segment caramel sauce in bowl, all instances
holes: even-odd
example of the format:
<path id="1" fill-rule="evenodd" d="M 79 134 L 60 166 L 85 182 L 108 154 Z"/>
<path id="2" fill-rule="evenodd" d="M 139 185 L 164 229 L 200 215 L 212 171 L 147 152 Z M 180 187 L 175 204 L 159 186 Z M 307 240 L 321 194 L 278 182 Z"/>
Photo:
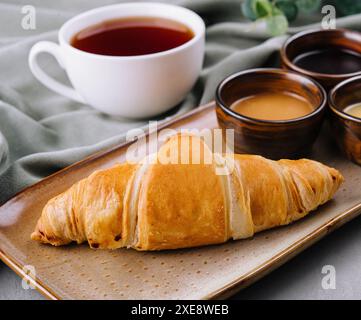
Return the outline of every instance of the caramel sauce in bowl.
<path id="1" fill-rule="evenodd" d="M 267 92 L 239 99 L 233 103 L 230 107 L 232 110 L 242 115 L 262 120 L 287 120 L 299 118 L 305 116 L 314 110 L 313 106 L 304 98 L 296 94 L 284 92 Z"/>
<path id="2" fill-rule="evenodd" d="M 299 74 L 280 69 L 267 69 L 255 69 L 243 71 L 229 76 L 220 83 L 216 91 L 217 116 L 218 122 L 223 131 L 230 129 L 234 129 L 234 145 L 236 153 L 243 153 L 258 154 L 273 159 L 288 158 L 292 159 L 307 156 L 311 150 L 313 144 L 319 133 L 324 117 L 327 98 L 325 91 L 316 81 Z M 253 114 L 242 114 L 242 110 L 235 110 L 235 103 L 255 99 L 259 100 L 253 106 L 271 110 L 269 114 L 279 112 L 279 119 L 261 119 L 255 117 L 260 110 L 255 110 Z M 300 105 L 309 107 L 309 113 L 295 117 L 287 115 L 287 110 L 292 102 L 297 109 Z"/>

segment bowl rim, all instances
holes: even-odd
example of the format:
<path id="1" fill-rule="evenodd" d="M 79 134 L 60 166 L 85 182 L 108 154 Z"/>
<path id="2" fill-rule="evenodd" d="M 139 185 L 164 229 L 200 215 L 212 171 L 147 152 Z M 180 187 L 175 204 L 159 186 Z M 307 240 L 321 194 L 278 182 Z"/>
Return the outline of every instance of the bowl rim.
<path id="1" fill-rule="evenodd" d="M 337 92 L 345 86 L 353 82 L 361 81 L 361 75 L 355 77 L 353 77 L 343 81 L 338 84 L 329 92 L 328 96 L 329 106 L 330 110 L 338 116 L 350 121 L 356 122 L 361 125 L 361 118 L 356 117 L 346 113 L 342 110 L 337 109 L 337 107 L 335 101 L 335 96 Z"/>
<path id="2" fill-rule="evenodd" d="M 359 36 L 361 39 L 361 32 L 344 28 L 337 28 L 335 29 L 314 29 L 302 31 L 295 34 L 288 38 L 283 45 L 280 50 L 280 54 L 282 62 L 290 69 L 299 73 L 315 78 L 332 79 L 336 79 L 340 80 L 361 75 L 361 71 L 351 73 L 337 74 L 333 74 L 321 73 L 312 71 L 299 67 L 292 62 L 289 58 L 287 54 L 287 50 L 290 44 L 295 41 L 303 37 L 309 36 L 318 33 L 339 33 L 343 35 L 347 33 Z"/>
<path id="3" fill-rule="evenodd" d="M 297 124 L 306 121 L 322 112 L 325 108 L 327 101 L 327 95 L 325 89 L 315 80 L 306 76 L 292 71 L 276 68 L 256 68 L 252 69 L 249 69 L 234 73 L 228 76 L 221 81 L 218 85 L 216 91 L 215 98 L 217 107 L 219 107 L 227 114 L 238 120 L 254 124 L 263 125 L 280 126 Z M 289 74 L 295 77 L 302 78 L 312 83 L 317 87 L 321 94 L 322 100 L 320 104 L 310 113 L 298 118 L 291 119 L 285 120 L 265 120 L 249 117 L 238 113 L 230 109 L 224 101 L 221 95 L 223 89 L 226 84 L 235 79 L 239 77 L 254 73 L 277 74 L 287 75 Z"/>

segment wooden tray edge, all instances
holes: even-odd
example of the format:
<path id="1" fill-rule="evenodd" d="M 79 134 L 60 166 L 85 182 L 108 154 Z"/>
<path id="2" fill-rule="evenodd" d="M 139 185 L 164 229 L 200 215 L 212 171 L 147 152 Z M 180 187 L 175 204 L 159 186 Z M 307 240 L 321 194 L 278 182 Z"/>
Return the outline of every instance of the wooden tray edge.
<path id="1" fill-rule="evenodd" d="M 225 299 L 236 293 L 240 290 L 250 285 L 273 271 L 303 251 L 317 242 L 330 233 L 334 231 L 361 214 L 361 203 L 358 204 L 341 213 L 315 230 L 293 244 L 258 267 L 252 270 L 245 275 L 235 280 L 231 283 L 204 297 L 205 300 L 212 299 Z"/>
<path id="2" fill-rule="evenodd" d="M 23 268 L 20 266 L 14 261 L 9 257 L 0 249 L 0 260 L 17 274 L 20 278 L 24 279 L 26 278 L 37 291 L 45 297 L 51 300 L 61 300 L 61 298 L 59 297 L 48 288 L 40 281 L 38 279 L 34 279 L 32 278 L 24 272 Z"/>

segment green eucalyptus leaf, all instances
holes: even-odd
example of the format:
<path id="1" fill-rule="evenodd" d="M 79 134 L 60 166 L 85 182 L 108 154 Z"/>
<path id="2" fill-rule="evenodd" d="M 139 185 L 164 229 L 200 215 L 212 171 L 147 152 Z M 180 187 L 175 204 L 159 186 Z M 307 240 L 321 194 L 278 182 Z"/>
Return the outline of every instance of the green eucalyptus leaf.
<path id="1" fill-rule="evenodd" d="M 271 15 L 274 7 L 272 3 L 268 0 L 253 0 L 252 5 L 253 12 L 256 14 L 257 18 L 260 18 Z"/>
<path id="2" fill-rule="evenodd" d="M 295 2 L 297 6 L 300 11 L 308 12 L 312 12 L 315 11 L 320 8 L 321 2 L 323 1 L 319 0 L 296 0 Z"/>
<path id="3" fill-rule="evenodd" d="M 338 12 L 343 16 L 351 15 L 354 14 L 361 13 L 361 0 L 334 0 L 335 5 Z"/>
<path id="4" fill-rule="evenodd" d="M 283 12 L 283 13 L 286 17 L 289 23 L 295 20 L 297 16 L 298 12 L 298 8 L 295 3 L 294 1 L 286 0 L 277 0 L 275 3 L 276 7 Z"/>
<path id="5" fill-rule="evenodd" d="M 284 14 L 279 14 L 277 15 L 272 15 L 265 18 L 266 23 L 268 28 L 271 35 L 276 36 L 281 35 L 286 33 L 288 29 L 288 21 Z"/>
<path id="6" fill-rule="evenodd" d="M 255 1 L 253 0 L 244 0 L 241 5 L 241 8 L 243 16 L 253 21 L 257 19 L 257 16 L 253 10 L 252 3 Z"/>
<path id="7" fill-rule="evenodd" d="M 268 29 L 270 34 L 275 36 L 283 34 L 287 32 L 288 28 L 288 24 L 287 15 L 291 22 L 297 15 L 298 10 L 294 3 L 295 0 L 244 0 L 241 6 L 242 12 L 244 16 L 251 20 L 263 21 Z"/>

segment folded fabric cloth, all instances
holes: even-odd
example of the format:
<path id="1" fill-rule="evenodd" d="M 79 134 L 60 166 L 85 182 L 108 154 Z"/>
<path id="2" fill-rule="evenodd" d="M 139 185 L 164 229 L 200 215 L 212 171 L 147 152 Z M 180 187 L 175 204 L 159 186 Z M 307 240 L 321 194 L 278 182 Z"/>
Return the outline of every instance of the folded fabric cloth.
<path id="1" fill-rule="evenodd" d="M 20 0 L 0 1 L 0 195 L 1 204 L 21 189 L 58 170 L 95 152 L 123 142 L 128 129 L 147 125 L 147 121 L 137 121 L 113 117 L 101 113 L 88 106 L 73 102 L 43 87 L 31 74 L 27 61 L 29 50 L 34 43 L 41 40 L 57 41 L 57 30 L 66 20 L 83 11 L 96 7 L 121 2 L 108 0 L 73 1 L 31 1 L 36 11 L 36 30 L 24 30 L 21 26 L 24 2 Z M 204 68 L 196 85 L 183 102 L 166 114 L 156 117 L 159 121 L 180 115 L 201 104 L 212 101 L 216 87 L 220 80 L 232 73 L 252 67 L 277 65 L 276 52 L 288 36 L 271 38 L 267 32 L 255 28 L 254 24 L 244 19 L 240 9 L 241 0 L 183 0 L 172 2 L 189 8 L 199 13 L 204 19 L 207 25 L 207 41 Z M 289 30 L 289 33 L 320 26 L 320 15 L 301 16 Z M 63 72 L 49 56 L 43 55 L 41 61 L 50 73 L 63 81 L 67 81 Z M 339 19 L 337 27 L 361 28 L 361 14 Z"/>

